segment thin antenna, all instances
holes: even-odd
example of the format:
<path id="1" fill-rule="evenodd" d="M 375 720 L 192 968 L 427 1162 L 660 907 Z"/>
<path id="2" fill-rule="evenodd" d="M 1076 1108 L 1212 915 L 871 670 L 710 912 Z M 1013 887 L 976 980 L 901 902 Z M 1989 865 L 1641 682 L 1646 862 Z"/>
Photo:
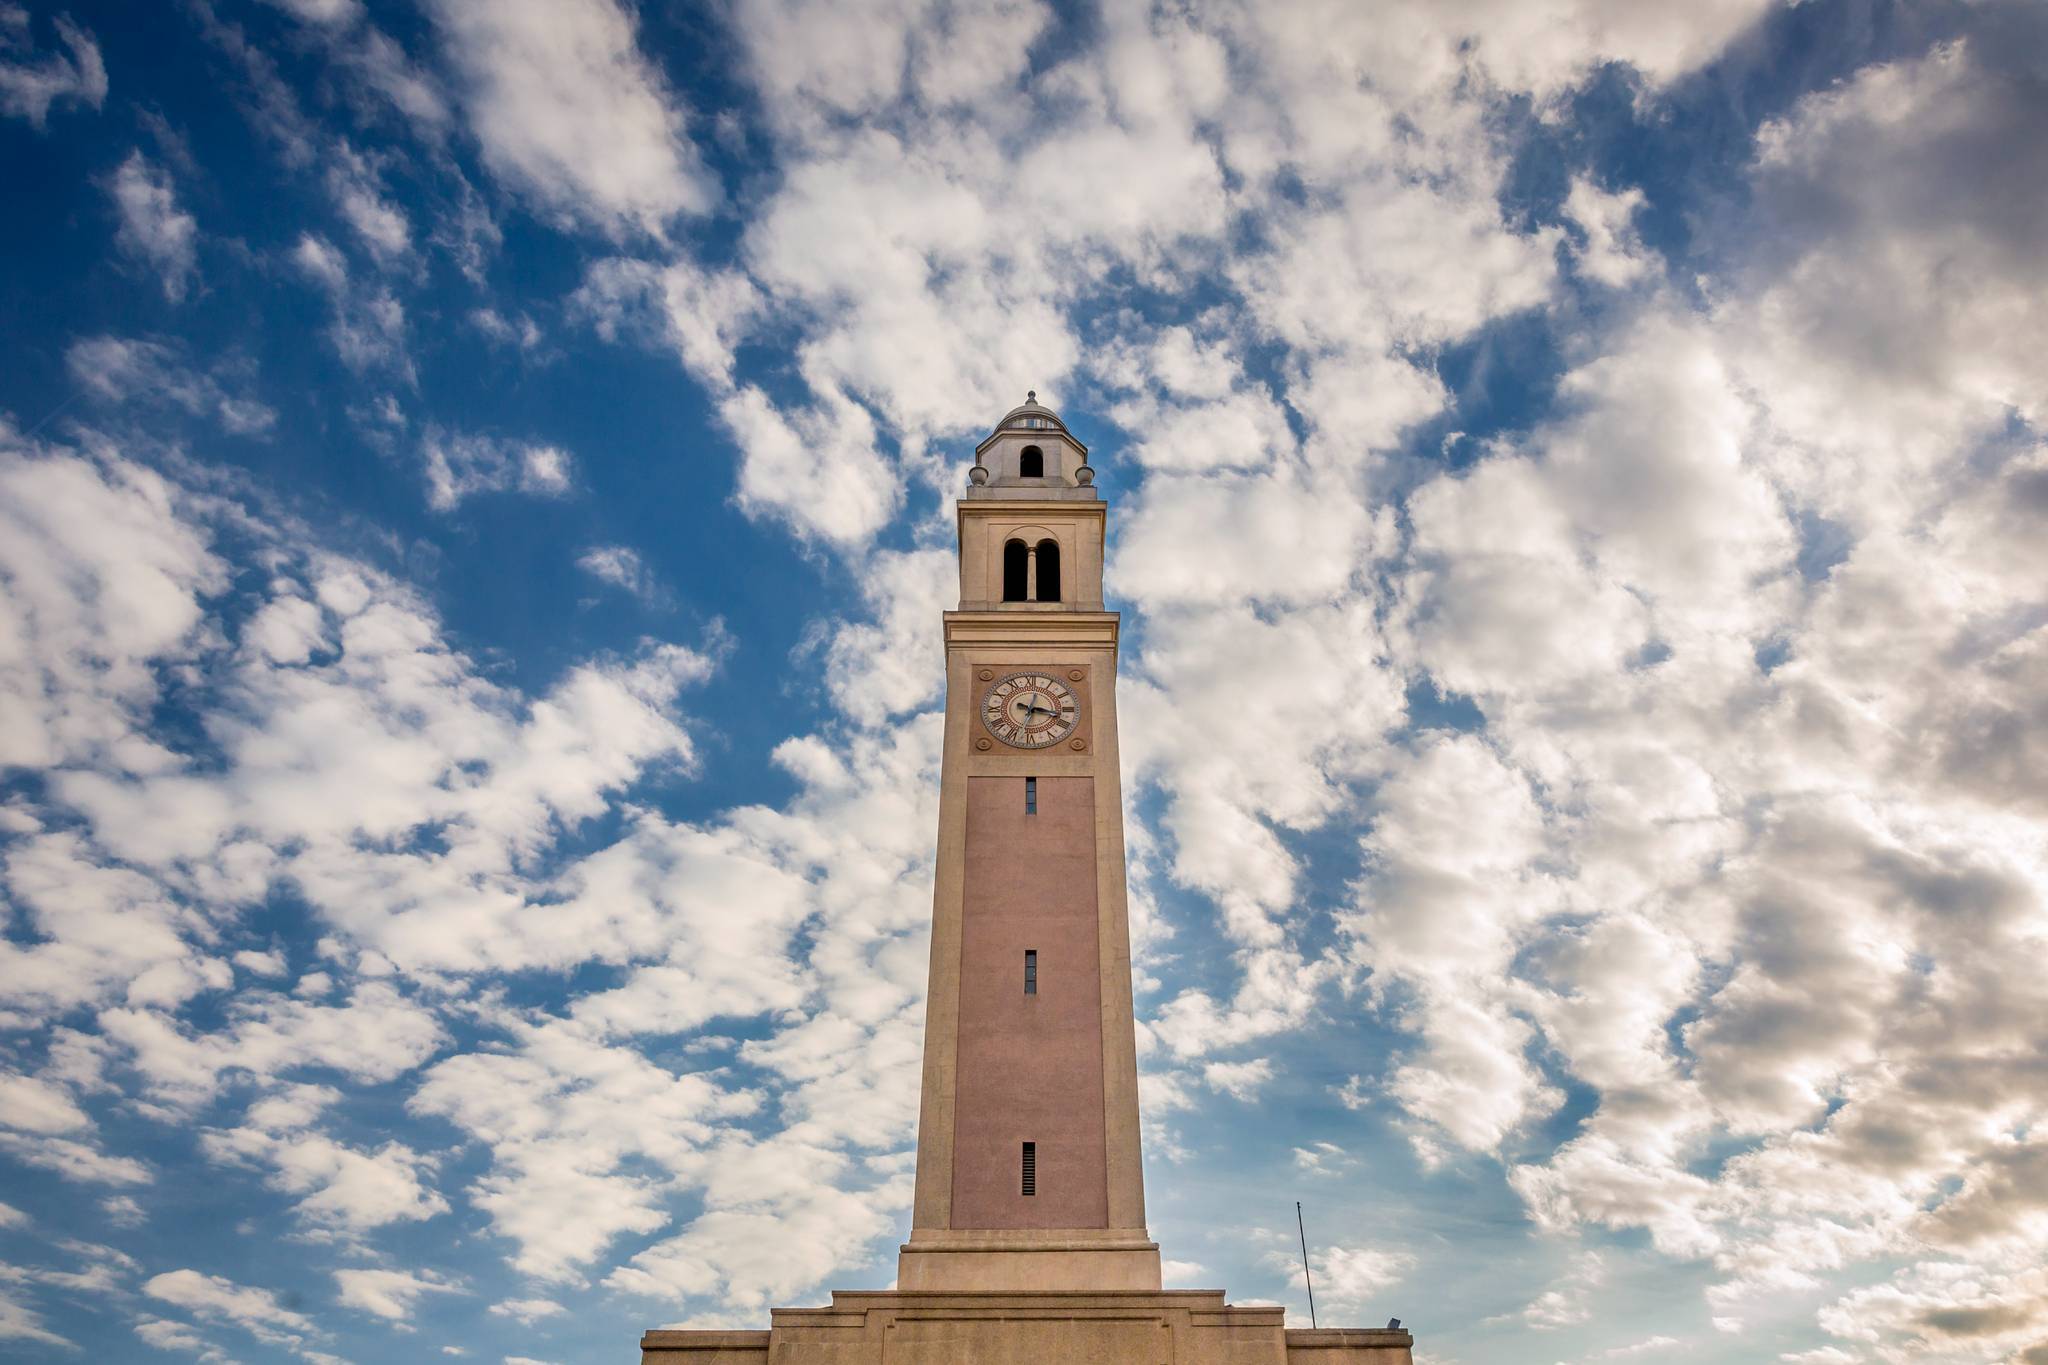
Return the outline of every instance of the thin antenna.
<path id="1" fill-rule="evenodd" d="M 1300 1234 L 1304 1269 L 1304 1277 L 1307 1287 L 1312 1329 L 1317 1326 L 1312 1281 L 1306 1244 L 1305 1229 L 1302 1219 L 1302 1204 L 1296 1200 L 1298 1233 Z"/>

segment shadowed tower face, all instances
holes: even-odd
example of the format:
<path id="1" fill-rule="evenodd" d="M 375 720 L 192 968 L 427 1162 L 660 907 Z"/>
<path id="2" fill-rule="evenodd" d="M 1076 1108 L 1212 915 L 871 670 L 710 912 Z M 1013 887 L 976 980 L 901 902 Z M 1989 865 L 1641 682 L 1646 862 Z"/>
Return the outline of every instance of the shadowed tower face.
<path id="1" fill-rule="evenodd" d="M 1115 702 L 1118 616 L 1103 610 L 1101 588 L 1106 506 L 1093 486 L 1086 449 L 1034 395 L 1007 415 L 981 446 L 958 512 L 960 604 L 945 620 L 948 689 L 931 964 L 913 1230 L 898 1263 L 901 1289 L 1159 1289 L 1159 1253 L 1145 1232 Z"/>

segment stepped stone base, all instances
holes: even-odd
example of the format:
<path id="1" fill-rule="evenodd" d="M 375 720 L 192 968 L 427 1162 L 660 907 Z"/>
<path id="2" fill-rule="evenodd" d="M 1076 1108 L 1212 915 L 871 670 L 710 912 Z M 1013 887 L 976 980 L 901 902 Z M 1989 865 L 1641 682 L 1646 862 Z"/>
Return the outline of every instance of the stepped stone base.
<path id="1" fill-rule="evenodd" d="M 1282 1307 L 1226 1305 L 1222 1291 L 907 1291 L 834 1291 L 830 1308 L 773 1310 L 769 1331 L 651 1330 L 642 1338 L 643 1365 L 1411 1365 L 1411 1334 L 1399 1329 L 1288 1330 Z"/>
<path id="2" fill-rule="evenodd" d="M 1159 1292 L 1163 1284 L 1159 1248 L 1140 1229 L 1013 1229 L 1000 1232 L 917 1229 L 899 1252 L 897 1290 L 908 1293 L 976 1291 Z"/>

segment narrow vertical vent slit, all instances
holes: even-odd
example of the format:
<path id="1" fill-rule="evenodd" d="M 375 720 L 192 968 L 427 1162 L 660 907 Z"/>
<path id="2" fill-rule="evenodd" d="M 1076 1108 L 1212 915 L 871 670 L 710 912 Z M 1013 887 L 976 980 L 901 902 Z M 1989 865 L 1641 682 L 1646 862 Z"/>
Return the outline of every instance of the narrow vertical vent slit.
<path id="1" fill-rule="evenodd" d="M 1024 994 L 1035 995 L 1037 991 L 1037 977 L 1038 955 L 1036 950 L 1025 950 L 1024 959 Z"/>
<path id="2" fill-rule="evenodd" d="M 1035 777 L 1026 777 L 1025 782 L 1025 814 L 1032 815 L 1037 814 L 1037 781 Z"/>
<path id="3" fill-rule="evenodd" d="M 1021 1192 L 1023 1196 L 1036 1196 L 1036 1147 L 1034 1142 L 1022 1142 L 1021 1171 Z"/>

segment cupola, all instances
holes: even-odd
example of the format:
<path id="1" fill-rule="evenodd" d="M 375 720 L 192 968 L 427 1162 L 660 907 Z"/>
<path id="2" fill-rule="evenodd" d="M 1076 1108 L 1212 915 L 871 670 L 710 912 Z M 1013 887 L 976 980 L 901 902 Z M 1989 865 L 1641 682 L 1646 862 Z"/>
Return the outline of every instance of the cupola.
<path id="1" fill-rule="evenodd" d="M 968 498 L 1092 500 L 1099 496 L 1092 487 L 1094 470 L 1087 464 L 1088 448 L 1072 436 L 1057 413 L 1037 400 L 1036 391 L 1029 391 L 1025 402 L 1006 413 L 991 433 L 975 448 L 976 462 L 970 472 Z"/>

